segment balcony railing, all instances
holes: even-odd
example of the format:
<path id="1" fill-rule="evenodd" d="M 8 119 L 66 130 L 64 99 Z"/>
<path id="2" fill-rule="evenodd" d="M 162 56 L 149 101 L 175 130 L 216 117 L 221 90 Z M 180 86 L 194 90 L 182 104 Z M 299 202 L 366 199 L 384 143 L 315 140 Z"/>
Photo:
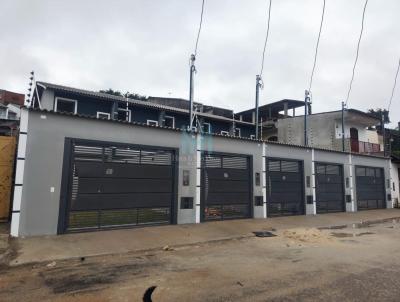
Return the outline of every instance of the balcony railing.
<path id="1" fill-rule="evenodd" d="M 371 154 L 377 154 L 381 152 L 380 144 L 371 143 L 367 142 L 359 141 L 355 139 L 351 139 L 351 151 L 356 153 Z"/>

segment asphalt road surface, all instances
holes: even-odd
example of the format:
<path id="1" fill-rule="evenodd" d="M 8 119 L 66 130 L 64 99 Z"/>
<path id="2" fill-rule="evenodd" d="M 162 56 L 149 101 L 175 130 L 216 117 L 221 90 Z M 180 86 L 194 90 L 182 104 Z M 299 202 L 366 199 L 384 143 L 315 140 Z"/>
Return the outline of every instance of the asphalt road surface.
<path id="1" fill-rule="evenodd" d="M 365 224 L 334 229 L 325 229 L 301 228 L 272 232 L 278 236 L 264 238 L 254 237 L 214 242 L 210 243 L 141 253 L 86 258 L 66 261 L 0 268 L 0 301 L 143 301 L 143 295 L 149 287 L 155 286 L 151 301 L 336 301 L 400 301 L 400 221 L 392 221 L 371 225 Z"/>

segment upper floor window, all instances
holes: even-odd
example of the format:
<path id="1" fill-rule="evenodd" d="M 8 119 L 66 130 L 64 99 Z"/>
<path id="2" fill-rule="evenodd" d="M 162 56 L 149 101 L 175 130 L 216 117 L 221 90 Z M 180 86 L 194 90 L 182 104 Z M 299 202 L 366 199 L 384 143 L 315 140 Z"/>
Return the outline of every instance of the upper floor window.
<path id="1" fill-rule="evenodd" d="M 108 119 L 110 119 L 110 113 L 101 112 L 97 112 L 97 118 Z"/>
<path id="2" fill-rule="evenodd" d="M 175 128 L 175 118 L 172 116 L 165 116 L 164 126 L 166 127 Z"/>
<path id="3" fill-rule="evenodd" d="M 129 109 L 118 108 L 118 115 L 117 119 L 122 121 L 126 121 L 131 122 L 131 110 Z"/>
<path id="4" fill-rule="evenodd" d="M 152 126 L 158 126 L 158 121 L 152 120 L 147 120 L 147 125 Z"/>
<path id="5" fill-rule="evenodd" d="M 202 125 L 202 129 L 203 133 L 211 133 L 211 127 L 210 123 L 203 123 Z"/>
<path id="6" fill-rule="evenodd" d="M 64 98 L 56 97 L 55 100 L 55 104 L 54 111 L 59 112 L 67 112 L 76 114 L 77 112 L 77 100 Z"/>
<path id="7" fill-rule="evenodd" d="M 235 136 L 237 137 L 241 137 L 241 129 L 240 128 L 236 128 L 235 131 Z"/>

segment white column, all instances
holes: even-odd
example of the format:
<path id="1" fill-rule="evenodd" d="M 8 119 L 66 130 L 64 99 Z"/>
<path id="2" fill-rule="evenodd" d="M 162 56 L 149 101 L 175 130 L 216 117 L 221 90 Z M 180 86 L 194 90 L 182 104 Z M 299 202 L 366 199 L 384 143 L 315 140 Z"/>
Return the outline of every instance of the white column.
<path id="1" fill-rule="evenodd" d="M 349 154 L 349 182 L 351 198 L 351 212 L 355 212 L 356 210 L 355 201 L 354 186 L 353 179 L 354 181 L 353 173 L 352 156 L 353 155 Z"/>
<path id="2" fill-rule="evenodd" d="M 27 109 L 22 109 L 20 117 L 20 129 L 18 147 L 17 154 L 17 158 L 15 178 L 14 192 L 12 214 L 11 219 L 11 223 L 10 234 L 14 237 L 18 237 L 19 235 L 20 219 L 23 187 L 24 175 L 24 171 L 26 152 L 27 139 L 28 131 L 28 113 Z"/>
<path id="3" fill-rule="evenodd" d="M 316 184 L 315 167 L 315 151 L 316 150 L 312 149 L 312 178 L 311 176 L 312 182 L 312 187 L 313 205 L 313 214 L 315 215 L 317 214 L 316 205 Z"/>
<path id="4" fill-rule="evenodd" d="M 201 206 L 201 150 L 202 146 L 201 141 L 201 134 L 196 134 L 196 188 L 195 209 L 195 221 L 196 223 L 200 223 Z"/>
<path id="5" fill-rule="evenodd" d="M 263 204 L 263 217 L 266 218 L 267 218 L 267 180 L 266 175 L 267 171 L 266 162 L 266 145 L 263 141 L 262 148 L 262 184 Z"/>

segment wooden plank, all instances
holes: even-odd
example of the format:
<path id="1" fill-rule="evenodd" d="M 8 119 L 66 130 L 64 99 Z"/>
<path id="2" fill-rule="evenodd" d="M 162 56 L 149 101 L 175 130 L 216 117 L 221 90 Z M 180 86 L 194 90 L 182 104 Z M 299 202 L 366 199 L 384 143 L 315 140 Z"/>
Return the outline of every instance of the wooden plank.
<path id="1" fill-rule="evenodd" d="M 0 220 L 8 220 L 9 216 L 10 207 L 11 201 L 12 179 L 13 175 L 14 162 L 16 143 L 15 137 L 0 136 Z"/>

